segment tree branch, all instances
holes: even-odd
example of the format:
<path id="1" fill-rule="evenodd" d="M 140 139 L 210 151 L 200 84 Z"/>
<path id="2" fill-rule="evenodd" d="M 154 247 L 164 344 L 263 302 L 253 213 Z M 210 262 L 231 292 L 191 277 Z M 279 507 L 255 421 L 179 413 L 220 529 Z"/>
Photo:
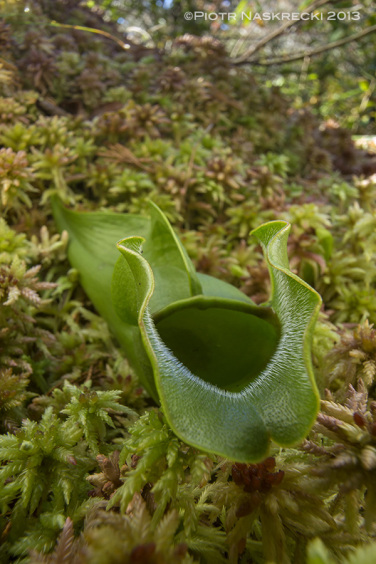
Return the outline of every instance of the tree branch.
<path id="1" fill-rule="evenodd" d="M 283 34 L 288 29 L 302 21 L 301 17 L 296 20 L 291 20 L 287 21 L 275 30 L 270 33 L 260 40 L 255 46 L 251 47 L 247 50 L 239 57 L 232 59 L 235 65 L 241 64 L 247 60 L 257 52 L 269 42 Z M 339 0 L 317 0 L 307 7 L 302 14 L 312 13 L 317 9 L 322 6 L 329 3 L 334 3 Z"/>
<path id="2" fill-rule="evenodd" d="M 376 31 L 376 24 L 368 28 L 350 36 L 318 48 L 302 52 L 295 55 L 290 55 L 286 54 L 282 56 L 271 59 L 261 60 L 246 60 L 239 62 L 234 62 L 235 65 L 239 65 L 250 64 L 262 66 L 270 66 L 270 65 L 287 63 L 311 57 L 333 49 L 362 38 L 367 35 Z"/>

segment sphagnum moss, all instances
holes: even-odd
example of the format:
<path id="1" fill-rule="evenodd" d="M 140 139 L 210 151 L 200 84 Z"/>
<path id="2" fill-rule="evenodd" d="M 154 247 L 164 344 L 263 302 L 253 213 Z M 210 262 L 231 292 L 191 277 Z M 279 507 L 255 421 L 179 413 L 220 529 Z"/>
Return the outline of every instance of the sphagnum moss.
<path id="1" fill-rule="evenodd" d="M 0 26 L 0 181 L 2 218 L 0 222 L 0 347 L 1 489 L 1 562 L 55 562 L 65 558 L 72 562 L 246 563 L 332 562 L 366 563 L 375 561 L 374 473 L 375 469 L 374 343 L 375 303 L 375 183 L 372 177 L 344 177 L 343 149 L 351 155 L 351 164 L 365 157 L 353 146 L 349 132 L 319 122 L 309 110 L 298 111 L 274 88 L 259 85 L 245 69 L 230 69 L 222 46 L 215 39 L 186 36 L 175 41 L 169 52 L 144 56 L 136 45 L 126 52 L 97 34 L 51 27 L 50 21 L 64 18 L 63 2 L 32 4 L 26 13 L 24 1 L 7 5 Z M 178 230 L 197 270 L 235 285 L 260 304 L 270 295 L 270 282 L 261 251 L 248 233 L 263 222 L 283 219 L 293 222 L 289 253 L 293 269 L 323 295 L 324 308 L 313 336 L 313 365 L 324 400 L 316 425 L 299 448 L 281 449 L 273 446 L 268 460 L 243 467 L 190 447 L 174 436 L 162 412 L 140 386 L 113 336 L 82 290 L 78 273 L 67 261 L 67 234 L 58 235 L 51 213 L 50 196 L 57 193 L 66 203 L 86 211 L 108 209 L 145 215 L 151 198 Z M 75 13 L 78 25 L 103 28 L 116 35 L 113 26 L 80 6 Z"/>

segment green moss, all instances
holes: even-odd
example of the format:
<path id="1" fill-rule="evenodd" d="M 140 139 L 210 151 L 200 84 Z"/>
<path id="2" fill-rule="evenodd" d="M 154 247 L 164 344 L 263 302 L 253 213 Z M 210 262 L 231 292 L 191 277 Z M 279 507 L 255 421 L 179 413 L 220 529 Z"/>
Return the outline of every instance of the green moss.
<path id="1" fill-rule="evenodd" d="M 221 45 L 213 39 L 188 36 L 178 39 L 167 52 L 142 57 L 137 46 L 126 51 L 98 34 L 50 26 L 50 20 L 100 28 L 116 36 L 114 26 L 80 6 L 67 15 L 63 2 L 26 4 L 22 1 L 7 5 L 3 15 L 6 43 L 0 43 L 0 208 L 0 425 L 1 561 L 47 562 L 69 553 L 72 562 L 114 562 L 216 563 L 360 562 L 373 560 L 375 527 L 375 354 L 376 290 L 375 182 L 373 176 L 351 177 L 365 156 L 355 148 L 348 131 L 320 123 L 309 109 L 299 110 L 277 88 L 259 84 L 245 69 L 229 68 Z M 70 206 L 89 211 L 101 209 L 146 214 L 151 198 L 177 229 L 198 271 L 230 282 L 260 304 L 270 295 L 270 280 L 259 248 L 249 240 L 249 231 L 268 220 L 285 219 L 293 223 L 288 259 L 297 273 L 321 293 L 325 305 L 313 338 L 313 360 L 319 387 L 325 397 L 317 423 L 307 440 L 297 449 L 273 449 L 271 458 L 256 465 L 233 465 L 230 461 L 197 451 L 175 437 L 161 412 L 140 386 L 104 320 L 96 314 L 66 258 L 67 234 L 58 235 L 51 215 L 50 196 L 57 193 Z M 342 175 L 341 154 L 349 155 L 350 174 Z"/>

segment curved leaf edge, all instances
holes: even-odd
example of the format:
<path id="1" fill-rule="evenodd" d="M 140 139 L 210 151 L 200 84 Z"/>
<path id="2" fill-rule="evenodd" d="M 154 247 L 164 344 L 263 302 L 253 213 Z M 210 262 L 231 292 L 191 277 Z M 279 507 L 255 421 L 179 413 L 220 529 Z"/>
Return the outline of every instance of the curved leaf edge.
<path id="1" fill-rule="evenodd" d="M 278 319 L 271 307 L 265 306 L 260 306 L 253 304 L 230 298 L 225 298 L 213 296 L 213 297 L 201 294 L 201 295 L 192 296 L 191 298 L 183 299 L 175 302 L 153 314 L 153 320 L 155 324 L 169 316 L 176 311 L 188 308 L 206 309 L 211 308 L 221 308 L 250 314 L 265 320 L 274 326 L 279 331 L 280 327 Z"/>
<path id="2" fill-rule="evenodd" d="M 189 428 L 188 433 L 181 430 L 180 426 L 175 424 L 174 416 L 170 412 L 169 403 L 166 399 L 165 386 L 161 385 L 161 369 L 160 364 L 162 355 L 166 363 L 173 363 L 173 371 L 175 376 L 179 369 L 185 371 L 185 376 L 199 382 L 208 394 L 214 394 L 222 400 L 224 408 L 233 408 L 231 400 L 232 394 L 205 382 L 190 373 L 188 369 L 182 365 L 164 345 L 156 329 L 148 307 L 154 286 L 154 279 L 152 269 L 144 257 L 140 255 L 142 242 L 142 237 L 130 237 L 118 242 L 117 247 L 130 266 L 136 268 L 142 265 L 139 275 L 139 291 L 144 297 L 139 313 L 139 325 L 143 343 L 153 369 L 155 381 L 162 409 L 169 424 L 176 435 L 182 440 L 195 448 L 242 462 L 259 461 L 266 457 L 269 449 L 269 434 L 261 418 L 252 406 L 247 405 L 248 417 L 251 411 L 254 418 L 253 425 L 253 446 L 250 453 L 243 455 L 243 450 L 227 448 L 216 447 L 218 440 L 206 444 L 199 440 L 195 440 L 194 435 L 189 434 L 196 428 L 191 419 L 187 420 Z M 206 410 L 198 407 L 195 411 L 198 419 L 206 418 Z M 219 409 L 218 414 L 221 422 L 225 419 L 224 414 Z M 207 426 L 208 421 L 203 421 L 201 429 Z M 218 439 L 218 429 L 215 429 L 215 435 Z M 160 352 L 159 359 L 156 351 Z"/>
<path id="3" fill-rule="evenodd" d="M 306 370 L 315 400 L 315 407 L 312 411 L 311 417 L 307 419 L 306 426 L 302 428 L 302 439 L 307 435 L 315 421 L 320 408 L 320 395 L 317 386 L 312 364 L 311 351 L 313 332 L 322 304 L 322 299 L 319 293 L 307 283 L 290 270 L 287 252 L 287 239 L 291 229 L 291 224 L 283 220 L 275 220 L 263 224 L 250 232 L 250 235 L 255 237 L 262 247 L 265 259 L 267 263 L 270 275 L 271 283 L 271 294 L 270 299 L 262 306 L 269 306 L 274 309 L 275 287 L 275 283 L 273 272 L 280 272 L 290 279 L 295 281 L 303 288 L 305 288 L 315 303 L 310 316 L 306 323 L 302 340 L 303 350 L 302 356 L 304 361 Z M 291 447 L 297 444 L 298 440 L 284 441 L 277 439 L 272 431 L 271 436 L 281 447 Z M 276 260 L 275 253 L 277 247 L 279 251 L 279 257 L 282 261 Z M 272 229 L 272 235 L 266 233 L 268 229 Z"/>
<path id="4" fill-rule="evenodd" d="M 142 238 L 133 237 L 122 240 L 117 244 L 118 248 L 126 260 L 137 261 L 142 266 L 144 287 L 142 303 L 139 312 L 139 325 L 144 345 L 153 369 L 156 385 L 166 417 L 176 435 L 186 442 L 202 450 L 206 450 L 232 459 L 244 462 L 254 462 L 262 459 L 268 454 L 269 438 L 274 438 L 273 428 L 267 429 L 260 415 L 250 403 L 251 396 L 243 393 L 233 393 L 227 392 L 203 381 L 190 373 L 172 354 L 164 345 L 159 336 L 148 310 L 148 304 L 153 291 L 154 281 L 152 269 L 146 260 L 140 255 L 142 242 Z M 177 425 L 169 409 L 169 403 L 165 398 L 166 387 L 161 384 L 160 361 L 157 357 L 157 348 L 160 355 L 169 356 L 168 363 L 174 363 L 174 370 L 183 370 L 187 382 L 194 381 L 199 382 L 203 391 L 209 392 L 209 400 L 222 398 L 226 401 L 221 407 L 227 407 L 235 400 L 247 400 L 247 408 L 257 429 L 257 444 L 253 441 L 252 449 L 231 449 L 227 443 L 223 448 L 217 447 L 213 444 L 203 444 L 201 440 L 196 441 L 193 436 L 187 436 L 186 432 Z M 279 437 L 277 441 L 280 446 L 291 446 L 303 438 L 313 423 L 319 407 L 319 399 L 310 359 L 310 335 L 320 308 L 321 298 L 314 290 L 290 271 L 288 267 L 287 253 L 279 257 L 283 261 L 276 261 L 273 257 L 273 249 L 275 245 L 281 249 L 281 243 L 288 234 L 290 227 L 287 222 L 276 221 L 259 227 L 253 233 L 263 246 L 269 269 L 279 271 L 306 288 L 315 299 L 316 304 L 312 311 L 304 332 L 303 344 L 305 367 L 310 383 L 315 405 L 311 416 L 304 426 L 300 425 L 299 436 L 286 441 Z M 275 290 L 272 282 L 272 296 L 269 304 L 273 307 Z M 266 233 L 271 227 L 272 233 Z"/>

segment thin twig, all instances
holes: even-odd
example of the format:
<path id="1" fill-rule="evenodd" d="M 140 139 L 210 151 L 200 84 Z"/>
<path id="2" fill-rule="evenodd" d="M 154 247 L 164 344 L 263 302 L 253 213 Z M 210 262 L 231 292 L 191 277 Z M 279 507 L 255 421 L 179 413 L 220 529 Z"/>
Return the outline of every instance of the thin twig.
<path id="1" fill-rule="evenodd" d="M 234 64 L 240 64 L 246 60 L 247 60 L 268 43 L 283 34 L 289 28 L 301 22 L 303 18 L 299 17 L 299 19 L 295 20 L 291 20 L 287 21 L 275 30 L 270 33 L 260 40 L 255 46 L 251 47 L 247 50 L 238 58 L 234 60 Z M 309 6 L 302 12 L 300 16 L 304 14 L 311 13 L 320 7 L 326 4 L 331 3 L 336 3 L 332 0 L 318 0 Z"/>
<path id="2" fill-rule="evenodd" d="M 260 60 L 248 60 L 233 64 L 241 65 L 248 64 L 262 66 L 270 66 L 270 65 L 287 63 L 303 59 L 307 57 L 311 57 L 333 49 L 362 38 L 367 35 L 376 31 L 376 24 L 366 29 L 361 31 L 353 35 L 318 48 L 302 52 L 295 55 L 286 55 L 272 59 Z"/>
<path id="3" fill-rule="evenodd" d="M 77 25 L 63 24 L 52 20 L 49 24 L 55 27 L 60 27 L 77 30 L 89 32 L 101 35 L 106 37 L 117 43 L 122 49 L 126 50 L 130 48 L 129 44 L 124 42 L 118 38 L 108 32 L 101 30 L 93 28 L 82 26 Z"/>

